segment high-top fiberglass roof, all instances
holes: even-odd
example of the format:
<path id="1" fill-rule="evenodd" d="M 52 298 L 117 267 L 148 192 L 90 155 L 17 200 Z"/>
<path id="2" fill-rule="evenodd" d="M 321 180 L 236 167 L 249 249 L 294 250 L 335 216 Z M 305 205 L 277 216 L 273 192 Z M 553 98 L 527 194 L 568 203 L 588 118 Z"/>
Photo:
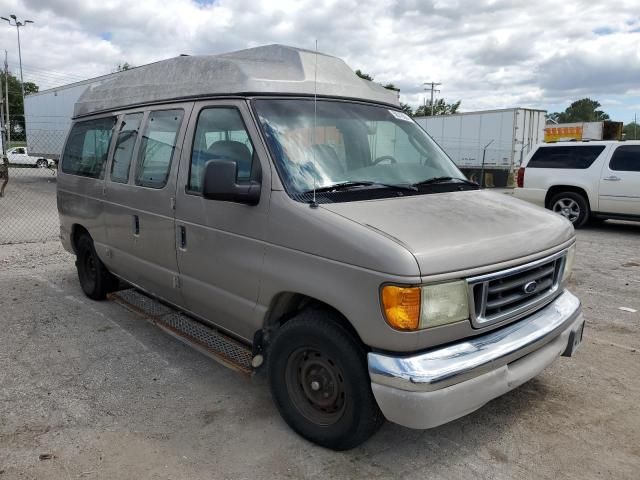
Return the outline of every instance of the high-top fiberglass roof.
<path id="1" fill-rule="evenodd" d="M 194 56 L 182 56 L 127 70 L 100 84 L 91 86 L 82 94 L 75 106 L 74 115 L 79 116 L 142 104 L 187 98 L 208 97 L 222 95 L 259 94 L 314 95 L 348 98 L 372 101 L 399 106 L 397 92 L 386 89 L 376 83 L 361 79 L 340 59 L 329 55 L 282 45 L 268 45 L 220 55 Z"/>

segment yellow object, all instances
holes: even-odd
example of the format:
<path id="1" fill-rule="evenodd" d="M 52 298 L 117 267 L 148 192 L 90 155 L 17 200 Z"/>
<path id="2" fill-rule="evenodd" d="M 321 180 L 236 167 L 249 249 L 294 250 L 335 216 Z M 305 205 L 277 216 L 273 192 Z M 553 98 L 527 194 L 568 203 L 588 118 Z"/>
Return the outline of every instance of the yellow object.
<path id="1" fill-rule="evenodd" d="M 382 292 L 382 302 L 385 315 L 387 322 L 394 328 L 401 330 L 415 330 L 419 329 L 420 319 L 421 291 L 420 287 L 401 287 L 388 285 L 383 287 Z"/>
<path id="2" fill-rule="evenodd" d="M 579 125 L 573 125 L 569 126 L 551 126 L 545 127 L 544 132 L 544 141 L 547 142 L 561 141 L 574 140 L 582 140 L 583 136 L 583 127 Z"/>

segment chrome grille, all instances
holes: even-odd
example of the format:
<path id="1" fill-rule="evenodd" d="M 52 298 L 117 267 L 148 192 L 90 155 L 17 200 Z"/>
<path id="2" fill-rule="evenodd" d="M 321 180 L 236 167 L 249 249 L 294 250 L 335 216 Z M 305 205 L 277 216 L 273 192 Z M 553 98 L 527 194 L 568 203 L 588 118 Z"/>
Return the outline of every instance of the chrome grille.
<path id="1" fill-rule="evenodd" d="M 555 255 L 520 266 L 468 279 L 469 289 L 470 310 L 473 324 L 478 327 L 510 319 L 517 319 L 543 306 L 552 300 L 559 290 L 560 282 L 566 256 L 566 250 Z"/>

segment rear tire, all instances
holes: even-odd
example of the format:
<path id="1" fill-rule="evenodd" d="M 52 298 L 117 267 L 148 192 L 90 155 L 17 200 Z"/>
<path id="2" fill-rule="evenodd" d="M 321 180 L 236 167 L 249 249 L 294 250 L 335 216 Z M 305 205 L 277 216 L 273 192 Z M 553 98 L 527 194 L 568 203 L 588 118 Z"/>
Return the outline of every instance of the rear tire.
<path id="1" fill-rule="evenodd" d="M 553 196 L 549 204 L 549 208 L 553 211 L 567 218 L 573 225 L 576 229 L 581 227 L 586 223 L 589 218 L 590 214 L 588 203 L 586 199 L 581 194 L 574 192 L 562 192 Z"/>
<path id="2" fill-rule="evenodd" d="M 358 340 L 346 329 L 340 325 L 336 313 L 319 309 L 310 309 L 304 311 L 284 324 L 278 331 L 269 348 L 268 357 L 268 374 L 272 394 L 279 412 L 292 429 L 305 438 L 324 447 L 336 450 L 346 450 L 358 446 L 375 433 L 384 422 L 384 417 L 377 405 L 371 389 L 365 350 Z"/>
<path id="3" fill-rule="evenodd" d="M 36 163 L 36 168 L 47 168 L 48 166 L 48 161 L 45 159 L 38 159 Z"/>
<path id="4" fill-rule="evenodd" d="M 79 238 L 76 247 L 77 256 L 76 265 L 79 279 L 81 287 L 86 296 L 94 300 L 101 300 L 106 298 L 106 294 L 116 289 L 117 284 L 117 280 L 107 269 L 98 257 L 94 247 L 92 239 L 89 235 L 85 234 Z"/>

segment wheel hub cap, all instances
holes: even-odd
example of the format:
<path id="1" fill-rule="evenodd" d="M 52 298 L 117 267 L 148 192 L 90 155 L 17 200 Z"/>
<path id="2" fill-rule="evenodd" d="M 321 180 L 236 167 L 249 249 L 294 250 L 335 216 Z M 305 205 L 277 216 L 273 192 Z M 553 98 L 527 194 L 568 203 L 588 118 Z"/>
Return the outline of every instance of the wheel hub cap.
<path id="1" fill-rule="evenodd" d="M 579 218 L 581 212 L 579 204 L 571 198 L 560 198 L 553 206 L 553 211 L 563 216 L 569 220 L 573 223 Z"/>

